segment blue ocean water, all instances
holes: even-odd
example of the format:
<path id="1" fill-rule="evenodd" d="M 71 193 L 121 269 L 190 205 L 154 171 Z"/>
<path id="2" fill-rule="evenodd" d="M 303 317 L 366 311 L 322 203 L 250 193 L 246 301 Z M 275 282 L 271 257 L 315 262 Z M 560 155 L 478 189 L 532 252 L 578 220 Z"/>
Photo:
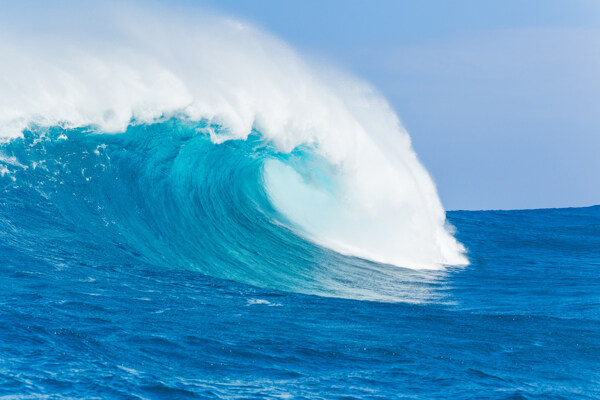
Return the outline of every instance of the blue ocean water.
<path id="1" fill-rule="evenodd" d="M 599 399 L 600 395 L 600 207 L 517 211 L 448 211 L 448 218 L 468 252 L 470 265 L 439 270 L 411 270 L 341 255 L 301 238 L 270 203 L 260 175 L 266 159 L 276 159 L 297 165 L 312 157 L 306 148 L 279 155 L 257 132 L 246 141 L 229 141 L 215 146 L 204 132 L 208 125 L 169 121 L 160 124 L 131 126 L 125 134 L 105 135 L 84 129 L 30 128 L 21 138 L 0 144 L 0 398 L 99 398 L 150 399 L 218 398 L 381 399 L 404 398 L 445 399 Z"/>

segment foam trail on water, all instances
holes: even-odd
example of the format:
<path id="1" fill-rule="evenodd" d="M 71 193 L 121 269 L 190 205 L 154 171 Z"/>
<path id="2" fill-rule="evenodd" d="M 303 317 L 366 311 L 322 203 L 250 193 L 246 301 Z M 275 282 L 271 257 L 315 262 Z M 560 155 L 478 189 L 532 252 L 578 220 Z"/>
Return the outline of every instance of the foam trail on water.
<path id="1" fill-rule="evenodd" d="M 68 15 L 52 15 L 46 21 L 43 7 L 30 7 L 36 26 L 20 25 L 12 15 L 20 10 L 6 10 L 0 18 L 0 53 L 4 56 L 0 68 L 0 136 L 6 140 L 17 137 L 29 126 L 93 127 L 100 132 L 117 133 L 125 131 L 130 124 L 151 123 L 173 117 L 206 122 L 214 144 L 233 139 L 244 140 L 255 130 L 276 147 L 280 157 L 265 161 L 263 178 L 269 197 L 276 209 L 283 213 L 294 229 L 307 238 L 342 253 L 411 268 L 435 268 L 445 264 L 455 265 L 468 263 L 463 248 L 447 230 L 444 212 L 434 184 L 412 149 L 409 137 L 391 108 L 370 86 L 353 77 L 306 61 L 281 41 L 239 21 L 204 13 L 171 11 L 157 7 L 109 4 L 97 5 L 72 3 Z"/>

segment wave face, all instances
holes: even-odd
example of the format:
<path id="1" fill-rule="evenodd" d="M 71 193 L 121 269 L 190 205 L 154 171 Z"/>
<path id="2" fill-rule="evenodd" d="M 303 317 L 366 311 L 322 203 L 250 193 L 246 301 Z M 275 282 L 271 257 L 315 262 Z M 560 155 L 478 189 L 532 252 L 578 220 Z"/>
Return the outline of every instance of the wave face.
<path id="1" fill-rule="evenodd" d="M 344 74 L 304 60 L 282 42 L 240 22 L 213 15 L 183 14 L 157 8 L 97 5 L 78 10 L 75 4 L 69 18 L 46 21 L 33 31 L 5 15 L 0 37 L 0 52 L 6 56 L 0 67 L 0 136 L 4 138 L 2 174 L 15 180 L 15 185 L 29 185 L 60 210 L 64 218 L 125 244 L 130 250 L 152 263 L 198 269 L 208 275 L 286 289 L 337 293 L 328 282 L 338 280 L 362 281 L 361 271 L 389 269 L 385 264 L 414 269 L 437 269 L 445 265 L 467 265 L 463 246 L 452 237 L 434 184 L 411 148 L 410 138 L 387 103 L 368 85 Z"/>
<path id="2" fill-rule="evenodd" d="M 36 212 L 38 228 L 13 229 L 9 227 L 24 226 L 22 213 L 9 213 L 2 218 L 3 230 L 13 233 L 10 240 L 20 247 L 40 237 L 58 242 L 52 257 L 75 259 L 98 264 L 122 263 L 122 259 L 131 258 L 153 265 L 198 271 L 203 274 L 269 288 L 331 296 L 387 300 L 422 301 L 429 297 L 422 284 L 433 279 L 430 275 L 340 254 L 306 238 L 303 231 L 274 205 L 272 189 L 279 190 L 280 185 L 299 186 L 300 182 L 278 182 L 279 174 L 289 173 L 299 163 L 318 164 L 311 152 L 301 149 L 282 154 L 257 131 L 244 140 L 231 140 L 216 145 L 208 132 L 219 128 L 200 123 L 172 119 L 161 123 L 131 126 L 122 134 L 101 134 L 85 129 L 46 128 L 38 127 L 25 130 L 23 136 L 1 145 L 0 172 L 5 202 Z M 78 253 L 61 244 L 84 240 L 101 248 L 104 255 L 97 259 L 86 253 L 87 245 L 76 246 Z M 39 225 L 50 233 L 40 234 Z"/>

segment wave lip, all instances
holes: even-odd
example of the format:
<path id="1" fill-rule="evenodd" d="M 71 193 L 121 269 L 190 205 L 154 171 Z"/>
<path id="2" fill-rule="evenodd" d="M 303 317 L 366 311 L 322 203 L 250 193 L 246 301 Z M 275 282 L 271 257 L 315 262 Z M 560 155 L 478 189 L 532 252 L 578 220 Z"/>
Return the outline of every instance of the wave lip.
<path id="1" fill-rule="evenodd" d="M 11 23 L 1 32 L 0 49 L 8 61 L 1 64 L 0 135 L 9 140 L 16 137 L 33 124 L 42 127 L 59 126 L 70 129 L 92 126 L 97 132 L 112 133 L 124 132 L 133 124 L 153 124 L 174 117 L 184 121 L 203 122 L 213 143 L 222 143 L 228 140 L 246 140 L 255 131 L 273 147 L 275 155 L 263 164 L 262 175 L 269 200 L 299 234 L 341 253 L 410 268 L 434 268 L 468 263 L 463 248 L 447 230 L 445 215 L 434 184 L 412 149 L 409 136 L 388 104 L 368 85 L 350 76 L 306 61 L 282 42 L 246 24 L 217 16 L 188 15 L 152 7 L 93 5 L 102 10 L 92 22 L 84 9 L 75 7 L 69 18 L 90 23 L 76 25 L 59 19 L 52 26 L 36 29 Z M 8 12 L 0 20 L 11 19 Z"/>

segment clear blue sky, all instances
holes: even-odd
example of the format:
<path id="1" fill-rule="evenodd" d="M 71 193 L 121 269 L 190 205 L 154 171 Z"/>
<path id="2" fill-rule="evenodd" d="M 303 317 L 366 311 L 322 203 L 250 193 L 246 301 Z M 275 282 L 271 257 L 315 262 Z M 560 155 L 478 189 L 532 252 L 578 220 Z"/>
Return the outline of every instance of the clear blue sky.
<path id="1" fill-rule="evenodd" d="M 366 79 L 379 89 L 390 102 L 411 134 L 418 154 L 435 179 L 446 209 L 526 208 L 579 206 L 600 204 L 600 0 L 505 0 L 421 1 L 293 0 L 209 0 L 186 2 L 193 7 L 200 4 L 253 23 L 282 38 L 306 54 L 326 59 Z"/>

